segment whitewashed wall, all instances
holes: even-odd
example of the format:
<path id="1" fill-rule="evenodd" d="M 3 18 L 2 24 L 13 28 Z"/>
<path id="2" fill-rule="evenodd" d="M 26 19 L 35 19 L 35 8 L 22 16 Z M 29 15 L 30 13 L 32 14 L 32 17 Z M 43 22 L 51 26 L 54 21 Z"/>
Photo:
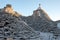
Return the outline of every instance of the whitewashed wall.
<path id="1" fill-rule="evenodd" d="M 60 28 L 60 23 L 57 23 L 57 27 Z"/>

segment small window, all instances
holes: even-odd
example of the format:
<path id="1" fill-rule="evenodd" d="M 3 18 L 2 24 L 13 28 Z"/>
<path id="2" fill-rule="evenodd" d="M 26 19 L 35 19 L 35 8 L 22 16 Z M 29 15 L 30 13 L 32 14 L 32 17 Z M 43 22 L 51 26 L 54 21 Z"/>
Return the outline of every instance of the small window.
<path id="1" fill-rule="evenodd" d="M 5 26 L 0 26 L 0 28 L 3 28 Z"/>
<path id="2" fill-rule="evenodd" d="M 10 23 L 6 22 L 5 22 L 4 26 L 5 26 Z"/>
<path id="3" fill-rule="evenodd" d="M 3 30 L 7 32 L 9 30 L 7 29 Z"/>
<path id="4" fill-rule="evenodd" d="M 10 35 L 10 33 L 7 33 L 7 35 Z"/>
<path id="5" fill-rule="evenodd" d="M 4 40 L 7 40 L 7 38 L 4 38 Z"/>
<path id="6" fill-rule="evenodd" d="M 25 40 L 25 38 L 20 38 L 20 40 Z"/>

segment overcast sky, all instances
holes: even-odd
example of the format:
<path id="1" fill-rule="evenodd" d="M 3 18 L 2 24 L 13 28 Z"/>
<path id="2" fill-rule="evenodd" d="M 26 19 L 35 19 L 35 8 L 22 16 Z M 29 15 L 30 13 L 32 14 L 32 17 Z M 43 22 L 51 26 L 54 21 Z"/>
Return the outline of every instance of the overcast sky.
<path id="1" fill-rule="evenodd" d="M 15 11 L 16 11 L 25 16 L 33 15 L 32 14 L 34 9 L 35 11 L 38 7 L 40 2 L 42 8 L 45 10 L 52 20 L 57 21 L 55 20 L 60 20 L 60 0 L 0 0 L 0 8 L 2 8 L 7 4 L 11 4 Z"/>

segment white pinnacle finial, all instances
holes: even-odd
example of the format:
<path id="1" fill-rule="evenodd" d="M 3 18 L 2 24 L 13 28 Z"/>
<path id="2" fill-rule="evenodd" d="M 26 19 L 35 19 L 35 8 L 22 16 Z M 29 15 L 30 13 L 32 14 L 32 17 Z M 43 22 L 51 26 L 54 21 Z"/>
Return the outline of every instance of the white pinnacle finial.
<path id="1" fill-rule="evenodd" d="M 41 5 L 40 3 L 38 9 L 41 9 Z"/>
<path id="2" fill-rule="evenodd" d="M 42 4 L 39 4 L 39 8 L 41 5 Z"/>

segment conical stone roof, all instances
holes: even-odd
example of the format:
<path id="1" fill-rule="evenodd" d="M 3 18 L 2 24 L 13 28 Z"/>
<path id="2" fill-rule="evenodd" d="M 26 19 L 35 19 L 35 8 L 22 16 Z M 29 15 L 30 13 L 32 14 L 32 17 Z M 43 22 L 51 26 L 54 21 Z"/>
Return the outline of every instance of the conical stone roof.
<path id="1" fill-rule="evenodd" d="M 33 11 L 33 15 L 32 16 L 36 18 L 39 16 L 39 17 L 45 19 L 43 20 L 51 21 L 51 19 L 45 11 L 39 6 L 36 10 Z"/>
<path id="2" fill-rule="evenodd" d="M 5 38 L 5 37 L 8 38 L 8 37 L 15 38 L 22 38 L 20 37 L 25 38 L 38 37 L 37 35 L 39 35 L 33 30 L 35 29 L 33 29 L 29 26 L 23 21 L 22 22 L 21 18 L 19 18 L 8 13 L 2 12 L 0 12 L 0 37 Z"/>

